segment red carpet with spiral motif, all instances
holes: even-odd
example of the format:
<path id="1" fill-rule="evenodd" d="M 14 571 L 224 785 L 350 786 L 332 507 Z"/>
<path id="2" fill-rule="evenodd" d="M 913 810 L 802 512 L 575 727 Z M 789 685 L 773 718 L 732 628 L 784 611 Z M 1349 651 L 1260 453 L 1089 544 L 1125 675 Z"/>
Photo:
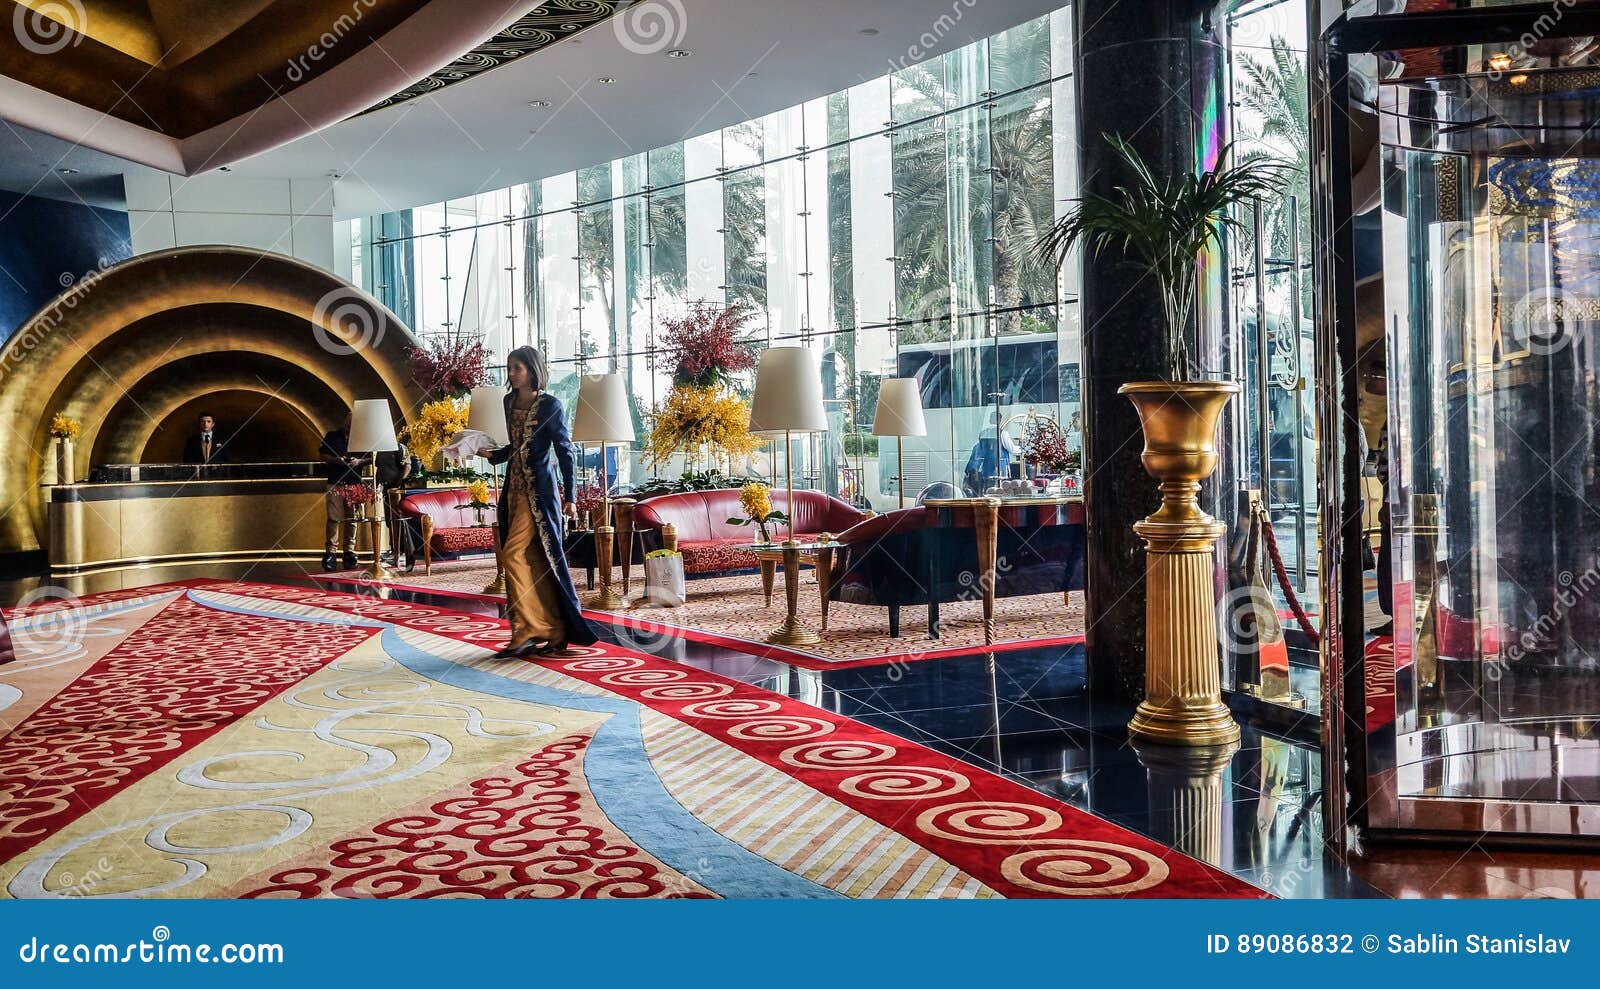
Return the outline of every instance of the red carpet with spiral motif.
<path id="1" fill-rule="evenodd" d="M 535 663 L 488 658 L 508 638 L 504 622 L 433 607 L 255 583 L 195 581 L 95 596 L 9 614 L 18 660 L 0 670 L 0 884 L 7 896 L 350 897 L 1260 897 L 1261 891 L 1210 866 L 1006 779 L 841 716 L 708 672 L 606 645 Z"/>

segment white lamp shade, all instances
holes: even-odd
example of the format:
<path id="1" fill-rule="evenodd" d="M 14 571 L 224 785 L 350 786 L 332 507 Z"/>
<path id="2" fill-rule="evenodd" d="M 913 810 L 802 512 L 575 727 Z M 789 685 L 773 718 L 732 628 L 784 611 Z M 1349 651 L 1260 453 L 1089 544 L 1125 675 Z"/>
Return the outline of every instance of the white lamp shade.
<path id="1" fill-rule="evenodd" d="M 913 378 L 888 378 L 881 381 L 872 433 L 881 436 L 925 436 L 927 432 L 920 395 L 919 382 Z"/>
<path id="2" fill-rule="evenodd" d="M 829 429 L 823 401 L 821 374 L 816 352 L 806 347 L 772 347 L 760 355 L 750 419 L 750 432 L 759 435 L 776 435 L 788 432 L 817 432 Z"/>
<path id="3" fill-rule="evenodd" d="M 347 446 L 351 452 L 362 453 L 393 452 L 398 450 L 399 446 L 391 416 L 389 402 L 383 399 L 373 400 L 359 400 L 355 403 Z"/>
<path id="4" fill-rule="evenodd" d="M 482 431 L 497 443 L 503 445 L 509 443 L 509 432 L 504 409 L 504 391 L 495 385 L 473 388 L 470 398 L 468 429 Z"/>
<path id="5" fill-rule="evenodd" d="M 635 437 L 624 381 L 621 375 L 612 373 L 583 376 L 580 380 L 577 404 L 571 430 L 571 440 L 580 443 L 613 443 L 632 442 Z"/>

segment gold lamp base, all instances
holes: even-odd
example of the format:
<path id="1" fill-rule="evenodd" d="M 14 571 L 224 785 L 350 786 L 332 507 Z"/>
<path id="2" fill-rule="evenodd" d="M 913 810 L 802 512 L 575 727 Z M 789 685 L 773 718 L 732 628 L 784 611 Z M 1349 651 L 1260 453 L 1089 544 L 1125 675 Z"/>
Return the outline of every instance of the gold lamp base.
<path id="1" fill-rule="evenodd" d="M 797 619 L 787 618 L 783 623 L 766 637 L 766 643 L 789 646 L 798 646 L 815 645 L 822 641 L 821 635 Z"/>
<path id="2" fill-rule="evenodd" d="M 1240 386 L 1231 382 L 1150 382 L 1129 383 L 1120 389 L 1137 407 L 1144 433 L 1143 466 L 1160 483 L 1162 507 L 1132 528 L 1145 541 L 1147 574 L 1145 698 L 1127 727 L 1132 739 L 1188 746 L 1224 746 L 1240 741 L 1240 730 L 1221 698 L 1219 647 L 1213 585 L 1215 544 L 1227 528 L 1200 509 L 1197 499 L 1201 481 L 1215 470 L 1217 459 L 1214 440 L 1219 415 Z"/>
<path id="3" fill-rule="evenodd" d="M 381 519 L 374 518 L 366 520 L 371 529 L 371 537 L 373 546 L 371 563 L 365 570 L 363 575 L 367 580 L 375 582 L 393 582 L 396 578 L 396 573 L 382 562 L 380 550 L 381 544 L 381 527 L 383 523 Z"/>
<path id="4" fill-rule="evenodd" d="M 596 558 L 600 572 L 600 590 L 590 599 L 590 607 L 601 610 L 616 610 L 626 607 L 626 600 L 617 594 L 612 583 L 612 556 L 614 544 L 615 529 L 609 525 L 602 525 L 594 530 L 594 539 Z"/>

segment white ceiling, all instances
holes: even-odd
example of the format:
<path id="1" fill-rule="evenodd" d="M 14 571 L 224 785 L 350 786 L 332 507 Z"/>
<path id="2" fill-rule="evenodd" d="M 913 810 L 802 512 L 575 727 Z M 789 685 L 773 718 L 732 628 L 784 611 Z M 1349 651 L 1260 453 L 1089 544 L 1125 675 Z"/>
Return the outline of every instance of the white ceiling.
<path id="1" fill-rule="evenodd" d="M 345 219 L 490 191 L 658 147 L 823 96 L 996 33 L 1062 6 L 1067 0 L 648 0 L 603 26 L 423 98 L 337 123 L 305 138 L 232 165 L 234 174 L 279 178 L 339 177 L 335 184 L 336 217 Z M 108 205 L 115 174 L 152 170 L 13 125 L 0 126 L 0 188 Z M 668 48 L 692 50 L 692 58 L 668 58 Z M 539 98 L 553 103 L 547 110 L 528 107 Z"/>
<path id="2" fill-rule="evenodd" d="M 653 6 L 661 19 L 632 21 L 626 13 L 583 34 L 422 99 L 348 120 L 232 167 L 240 174 L 269 177 L 322 177 L 336 171 L 336 216 L 347 218 L 471 195 L 648 150 L 797 104 L 884 75 L 894 67 L 955 49 L 1064 5 L 1067 0 L 654 0 L 632 12 L 639 19 Z M 656 40 L 625 46 L 631 24 L 668 27 Z M 694 51 L 690 58 L 668 58 L 669 46 Z M 536 98 L 551 101 L 549 110 L 528 107 Z M 608 76 L 618 80 L 611 86 L 595 81 Z"/>

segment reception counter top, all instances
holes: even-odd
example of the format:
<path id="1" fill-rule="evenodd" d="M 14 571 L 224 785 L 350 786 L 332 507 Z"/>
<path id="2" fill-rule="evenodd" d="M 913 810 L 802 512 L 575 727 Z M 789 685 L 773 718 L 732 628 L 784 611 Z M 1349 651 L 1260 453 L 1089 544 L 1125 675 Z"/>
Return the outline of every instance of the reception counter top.
<path id="1" fill-rule="evenodd" d="M 153 480 L 141 479 L 121 482 L 58 485 L 48 488 L 49 554 L 52 575 L 103 573 L 120 569 L 160 570 L 209 562 L 314 561 L 321 557 L 324 534 L 326 480 L 313 476 L 218 479 L 209 474 L 241 465 L 219 465 L 202 476 L 179 480 Z"/>

